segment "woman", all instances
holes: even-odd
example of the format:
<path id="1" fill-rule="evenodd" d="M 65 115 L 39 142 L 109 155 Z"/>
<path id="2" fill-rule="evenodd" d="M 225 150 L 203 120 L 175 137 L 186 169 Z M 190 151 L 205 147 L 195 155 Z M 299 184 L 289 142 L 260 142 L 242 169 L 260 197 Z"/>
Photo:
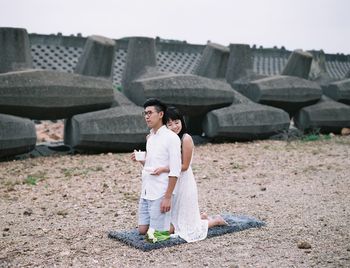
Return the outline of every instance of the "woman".
<path id="1" fill-rule="evenodd" d="M 186 125 L 183 117 L 175 107 L 168 107 L 166 113 L 167 127 L 176 133 L 181 138 L 182 154 L 182 172 L 176 184 L 175 193 L 172 206 L 172 222 L 174 229 L 174 233 L 188 242 L 198 241 L 206 238 L 208 229 L 215 226 L 227 225 L 226 221 L 219 215 L 218 215 L 213 218 L 208 217 L 204 212 L 201 216 L 200 213 L 198 203 L 198 198 L 197 187 L 192 170 L 191 165 L 193 154 L 194 144 L 191 136 L 186 133 Z M 160 167 L 153 171 L 154 175 L 169 171 L 167 167 Z"/>

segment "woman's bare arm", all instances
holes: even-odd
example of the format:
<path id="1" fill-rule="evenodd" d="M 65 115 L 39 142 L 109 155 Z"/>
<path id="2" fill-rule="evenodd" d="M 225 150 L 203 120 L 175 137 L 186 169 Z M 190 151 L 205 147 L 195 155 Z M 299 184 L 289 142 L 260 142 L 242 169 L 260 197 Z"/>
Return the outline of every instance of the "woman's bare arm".
<path id="1" fill-rule="evenodd" d="M 185 171 L 188 169 L 191 162 L 193 149 L 194 147 L 193 141 L 191 136 L 187 134 L 186 133 L 184 139 L 183 137 L 182 146 L 182 164 L 181 171 Z M 152 175 L 158 175 L 164 172 L 169 172 L 169 167 L 159 167 L 152 172 Z"/>
<path id="2" fill-rule="evenodd" d="M 185 134 L 185 135 L 182 142 L 182 167 L 181 171 L 186 171 L 189 167 L 191 162 L 193 149 L 194 147 L 193 141 L 191 136 L 187 134 Z"/>

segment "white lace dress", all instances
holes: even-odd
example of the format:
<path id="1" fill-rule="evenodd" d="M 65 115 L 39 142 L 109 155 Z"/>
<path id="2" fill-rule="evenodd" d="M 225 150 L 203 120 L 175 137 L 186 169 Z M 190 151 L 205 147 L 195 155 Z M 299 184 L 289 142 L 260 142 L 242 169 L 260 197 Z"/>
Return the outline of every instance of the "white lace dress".
<path id="1" fill-rule="evenodd" d="M 201 220 L 198 202 L 198 196 L 197 187 L 193 173 L 190 165 L 186 171 L 182 172 L 176 184 L 175 194 L 173 199 L 172 210 L 172 223 L 175 229 L 175 235 L 179 236 L 187 242 L 193 242 L 205 239 L 207 237 L 208 229 L 208 220 Z"/>

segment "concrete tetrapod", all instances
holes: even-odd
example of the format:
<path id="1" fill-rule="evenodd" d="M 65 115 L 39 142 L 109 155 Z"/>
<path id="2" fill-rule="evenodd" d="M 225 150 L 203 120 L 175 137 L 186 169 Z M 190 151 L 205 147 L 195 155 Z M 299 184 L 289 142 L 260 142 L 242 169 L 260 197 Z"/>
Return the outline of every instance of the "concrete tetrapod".
<path id="1" fill-rule="evenodd" d="M 132 90 L 130 87 L 131 82 L 139 77 L 141 73 L 143 73 L 147 67 L 152 67 L 156 68 L 157 64 L 156 57 L 156 50 L 155 39 L 146 37 L 133 37 L 129 39 L 125 66 L 123 70 L 122 80 L 122 84 L 123 92 L 128 98 L 132 99 Z"/>
<path id="2" fill-rule="evenodd" d="M 0 114 L 0 158 L 26 153 L 34 149 L 36 142 L 36 135 L 35 124 L 31 120 L 14 116 L 4 114 Z"/>
<path id="3" fill-rule="evenodd" d="M 306 79 L 308 79 L 310 71 L 313 58 L 313 56 L 311 53 L 300 50 L 294 50 L 288 59 L 287 63 L 281 73 L 283 75 L 294 76 Z"/>
<path id="4" fill-rule="evenodd" d="M 170 105 L 174 105 L 186 115 L 195 116 L 203 114 L 213 109 L 224 107 L 230 105 L 233 101 L 234 91 L 228 83 L 193 75 L 185 75 L 165 74 L 162 76 L 147 78 L 140 78 L 132 82 L 133 92 L 137 98 L 131 99 L 137 104 L 141 106 L 147 98 L 157 98 Z"/>
<path id="5" fill-rule="evenodd" d="M 208 43 L 202 53 L 201 59 L 194 72 L 197 75 L 209 78 L 225 78 L 229 56 L 230 51 L 228 47 L 213 43 Z"/>
<path id="6" fill-rule="evenodd" d="M 288 114 L 284 111 L 280 109 L 255 103 L 245 97 L 237 92 L 235 98 L 237 101 L 227 107 L 211 111 L 205 117 L 203 124 L 203 128 L 206 136 L 219 140 L 236 140 L 234 141 L 261 139 L 267 138 L 280 132 L 287 131 L 290 124 L 290 120 Z"/>
<path id="7" fill-rule="evenodd" d="M 311 51 L 313 57 L 310 69 L 309 75 L 309 79 L 318 83 L 322 88 L 335 80 L 335 78 L 332 78 L 327 71 L 326 64 L 326 57 L 325 53 L 321 50 L 319 51 Z"/>
<path id="8" fill-rule="evenodd" d="M 341 132 L 341 128 L 350 127 L 350 106 L 342 103 L 337 102 L 323 95 L 320 101 L 313 105 L 302 108 L 296 115 L 294 119 L 295 125 L 300 129 L 307 132 L 318 130 L 322 133 L 328 133 L 332 132 L 337 134 Z"/>
<path id="9" fill-rule="evenodd" d="M 134 37 L 129 40 L 127 57 L 123 77 L 123 94 L 137 105 L 142 106 L 146 99 L 151 97 L 160 99 L 167 104 L 175 105 L 185 114 L 189 116 L 194 116 L 201 115 L 213 109 L 230 105 L 233 100 L 233 91 L 229 84 L 219 81 L 199 76 L 186 74 L 175 74 L 158 71 L 156 59 L 156 48 L 154 39 L 148 38 Z"/>
<path id="10" fill-rule="evenodd" d="M 113 67 L 115 52 L 115 41 L 111 39 L 100 36 L 93 35 L 88 37 L 85 44 L 83 52 L 77 64 L 74 72 L 83 75 L 99 77 L 108 79 L 112 79 L 113 71 Z"/>
<path id="11" fill-rule="evenodd" d="M 0 73 L 4 73 L 9 72 L 22 70 L 32 68 L 32 57 L 31 53 L 30 42 L 27 31 L 25 29 L 19 28 L 0 27 Z"/>
<path id="12" fill-rule="evenodd" d="M 237 91 L 243 93 L 250 81 L 268 77 L 264 75 L 257 74 L 253 72 L 252 56 L 249 45 L 231 44 L 230 48 L 214 43 L 208 43 L 203 51 L 201 59 L 195 71 L 195 74 L 208 78 L 219 79 L 226 79 L 229 84 Z"/>
<path id="13" fill-rule="evenodd" d="M 91 152 L 125 152 L 132 151 L 135 149 L 145 149 L 146 137 L 149 131 L 142 115 L 143 109 L 140 107 L 130 105 L 126 106 L 121 106 L 94 112 L 76 115 L 74 116 L 66 122 L 65 126 L 64 143 L 72 146 L 74 149 Z"/>
<path id="14" fill-rule="evenodd" d="M 316 103 L 322 97 L 322 90 L 318 83 L 297 77 L 276 75 L 271 77 L 260 79 L 250 82 L 247 88 L 244 92 L 246 96 L 255 102 L 272 106 L 285 110 L 292 116 L 303 107 Z"/>
<path id="15" fill-rule="evenodd" d="M 226 77 L 227 82 L 231 84 L 238 79 L 248 76 L 252 73 L 253 67 L 252 52 L 249 45 L 243 44 L 230 44 L 229 47 L 230 51 L 227 65 L 225 79 Z"/>
<path id="16" fill-rule="evenodd" d="M 114 90 L 114 99 L 111 107 L 123 106 L 127 106 L 132 105 L 130 106 L 135 106 L 135 104 L 131 101 L 121 92 L 117 90 Z"/>
<path id="17" fill-rule="evenodd" d="M 10 114 L 29 118 L 46 120 L 66 118 L 70 117 L 76 114 L 104 109 L 110 107 L 113 101 L 114 96 L 112 83 L 108 80 L 74 74 L 53 71 L 37 70 L 22 71 L 0 74 L 0 113 Z"/>
<path id="18" fill-rule="evenodd" d="M 330 83 L 328 86 L 324 87 L 323 86 L 323 90 L 324 94 L 328 96 L 334 100 L 340 102 L 350 105 L 350 79 L 347 79 L 339 81 Z"/>

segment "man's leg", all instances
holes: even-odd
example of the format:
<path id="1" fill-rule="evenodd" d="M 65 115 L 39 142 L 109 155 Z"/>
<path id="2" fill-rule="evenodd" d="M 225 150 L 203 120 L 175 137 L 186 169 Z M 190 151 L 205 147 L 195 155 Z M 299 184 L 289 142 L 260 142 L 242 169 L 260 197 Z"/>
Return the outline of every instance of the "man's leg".
<path id="1" fill-rule="evenodd" d="M 149 228 L 150 220 L 150 205 L 151 201 L 144 199 L 140 198 L 138 212 L 138 228 L 139 234 L 144 235 L 146 234 Z"/>
<path id="2" fill-rule="evenodd" d="M 151 200 L 150 213 L 150 221 L 149 226 L 154 229 L 160 231 L 169 231 L 170 229 L 171 215 L 170 211 L 165 213 L 161 213 L 160 206 L 163 199 L 163 196 L 162 198 L 152 201 Z"/>
<path id="3" fill-rule="evenodd" d="M 139 224 L 138 229 L 140 235 L 145 235 L 147 232 L 149 228 L 149 225 L 140 225 Z"/>

